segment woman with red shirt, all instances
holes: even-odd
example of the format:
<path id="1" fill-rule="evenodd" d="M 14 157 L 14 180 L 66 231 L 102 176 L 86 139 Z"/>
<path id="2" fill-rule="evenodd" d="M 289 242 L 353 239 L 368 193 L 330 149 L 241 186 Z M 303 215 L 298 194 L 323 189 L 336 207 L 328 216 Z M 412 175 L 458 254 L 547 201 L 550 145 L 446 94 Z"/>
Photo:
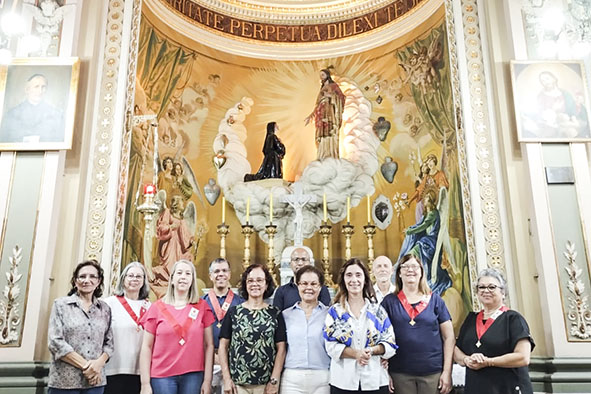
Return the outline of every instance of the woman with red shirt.
<path id="1" fill-rule="evenodd" d="M 199 299 L 197 288 L 195 269 L 192 263 L 186 260 L 178 260 L 173 267 L 166 294 L 163 298 L 152 305 L 142 320 L 145 331 L 140 357 L 141 394 L 192 394 L 197 393 L 210 394 L 211 388 L 214 349 L 212 327 L 214 317 L 212 311 L 204 300 Z"/>

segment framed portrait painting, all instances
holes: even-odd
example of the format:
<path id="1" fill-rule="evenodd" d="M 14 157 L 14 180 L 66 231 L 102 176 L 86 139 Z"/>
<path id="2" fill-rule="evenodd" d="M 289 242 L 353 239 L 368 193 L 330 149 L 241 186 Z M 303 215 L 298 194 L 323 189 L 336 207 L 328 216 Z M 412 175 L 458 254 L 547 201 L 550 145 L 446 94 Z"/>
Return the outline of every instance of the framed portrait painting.
<path id="1" fill-rule="evenodd" d="M 519 142 L 584 142 L 591 141 L 591 130 L 589 122 L 589 108 L 588 87 L 583 63 L 579 61 L 511 61 L 511 73 L 518 137 Z"/>
<path id="2" fill-rule="evenodd" d="M 73 133 L 76 101 L 79 75 L 79 58 L 20 58 L 14 60 L 8 65 L 0 65 L 0 150 L 20 151 L 25 150 L 62 150 L 71 148 Z"/>

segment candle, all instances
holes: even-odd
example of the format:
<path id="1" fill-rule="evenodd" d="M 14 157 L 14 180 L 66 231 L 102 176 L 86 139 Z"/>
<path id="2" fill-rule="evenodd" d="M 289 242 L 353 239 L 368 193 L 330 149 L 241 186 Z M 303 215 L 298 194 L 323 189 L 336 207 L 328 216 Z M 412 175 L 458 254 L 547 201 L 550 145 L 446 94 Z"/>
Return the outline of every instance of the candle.
<path id="1" fill-rule="evenodd" d="M 347 202 L 347 208 L 346 206 L 347 212 L 347 223 L 350 223 L 350 196 L 348 196 L 347 199 L 346 204 Z"/>
<path id="2" fill-rule="evenodd" d="M 368 193 L 367 198 L 367 216 L 368 224 L 372 223 L 371 222 L 371 217 L 370 200 L 370 196 Z"/>
<path id="3" fill-rule="evenodd" d="M 250 206 L 250 197 L 247 198 L 246 209 L 246 222 L 248 225 L 249 220 Z"/>
<path id="4" fill-rule="evenodd" d="M 326 197 L 326 193 L 323 193 L 323 218 L 324 222 L 327 222 L 327 206 Z"/>
<path id="5" fill-rule="evenodd" d="M 273 195 L 271 191 L 270 196 L 270 200 L 269 207 L 270 215 L 269 213 L 270 219 L 270 224 L 272 224 L 273 218 Z"/>
<path id="6" fill-rule="evenodd" d="M 146 184 L 144 187 L 144 194 L 145 196 L 150 195 L 152 196 L 155 195 L 156 191 L 156 186 L 155 188 L 154 184 Z"/>
<path id="7" fill-rule="evenodd" d="M 226 213 L 225 206 L 225 197 L 222 197 L 222 223 L 225 223 L 225 211 Z"/>

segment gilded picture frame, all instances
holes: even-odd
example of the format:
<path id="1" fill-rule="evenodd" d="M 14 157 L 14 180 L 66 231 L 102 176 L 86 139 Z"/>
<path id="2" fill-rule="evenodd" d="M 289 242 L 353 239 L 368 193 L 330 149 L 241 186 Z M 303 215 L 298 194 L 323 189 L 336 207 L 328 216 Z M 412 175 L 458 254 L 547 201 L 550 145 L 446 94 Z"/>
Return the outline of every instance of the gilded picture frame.
<path id="1" fill-rule="evenodd" d="M 71 148 L 73 136 L 80 63 L 78 57 L 62 58 L 16 58 L 8 65 L 0 65 L 0 151 L 21 151 L 66 150 Z"/>
<path id="2" fill-rule="evenodd" d="M 516 122 L 519 142 L 584 142 L 591 141 L 588 88 L 584 66 L 581 61 L 518 61 L 514 60 L 510 62 Z"/>

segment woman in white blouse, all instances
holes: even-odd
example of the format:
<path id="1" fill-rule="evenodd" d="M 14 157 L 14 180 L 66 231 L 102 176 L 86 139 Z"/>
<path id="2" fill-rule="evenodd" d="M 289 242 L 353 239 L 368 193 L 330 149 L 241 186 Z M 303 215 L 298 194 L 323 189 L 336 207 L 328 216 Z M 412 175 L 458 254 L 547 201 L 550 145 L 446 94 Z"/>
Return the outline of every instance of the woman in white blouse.
<path id="1" fill-rule="evenodd" d="M 393 356 L 397 347 L 395 343 L 393 329 L 385 310 L 377 303 L 367 268 L 359 259 L 354 258 L 347 261 L 341 269 L 339 276 L 339 289 L 335 299 L 336 303 L 330 308 L 325 323 L 324 334 L 326 349 L 331 358 L 330 373 L 330 394 L 351 393 L 366 393 L 387 394 L 389 379 L 386 369 L 381 366 L 381 358 L 387 359 Z"/>
<path id="2" fill-rule="evenodd" d="M 110 306 L 112 315 L 112 325 L 115 347 L 114 351 L 109 361 L 106 365 L 107 385 L 105 389 L 105 394 L 126 393 L 140 393 L 141 386 L 139 372 L 139 354 L 142 342 L 144 329 L 139 325 L 139 320 L 149 307 L 150 303 L 147 299 L 150 290 L 144 266 L 138 262 L 132 262 L 126 266 L 121 274 L 117 288 L 113 296 L 106 298 L 105 302 Z"/>

